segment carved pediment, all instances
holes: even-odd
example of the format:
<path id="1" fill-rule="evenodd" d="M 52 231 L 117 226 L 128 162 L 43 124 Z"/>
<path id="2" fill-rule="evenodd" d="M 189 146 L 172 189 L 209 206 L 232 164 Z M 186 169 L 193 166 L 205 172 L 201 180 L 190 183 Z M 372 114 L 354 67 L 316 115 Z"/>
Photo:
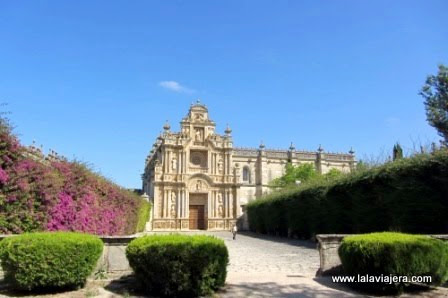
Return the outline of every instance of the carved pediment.
<path id="1" fill-rule="evenodd" d="M 190 192 L 206 192 L 210 189 L 212 181 L 211 181 L 209 177 L 203 174 L 197 174 L 190 178 L 190 179 L 188 183 L 188 188 Z"/>
<path id="2" fill-rule="evenodd" d="M 209 185 L 205 179 L 197 178 L 192 178 L 189 184 L 189 188 L 190 192 L 201 192 L 208 191 L 209 187 Z"/>

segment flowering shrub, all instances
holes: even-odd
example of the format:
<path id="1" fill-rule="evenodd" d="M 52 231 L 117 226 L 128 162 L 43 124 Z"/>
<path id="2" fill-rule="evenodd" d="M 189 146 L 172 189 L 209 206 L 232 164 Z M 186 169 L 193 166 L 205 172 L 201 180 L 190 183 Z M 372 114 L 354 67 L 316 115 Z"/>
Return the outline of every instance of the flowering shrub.
<path id="1" fill-rule="evenodd" d="M 19 233 L 46 230 L 78 231 L 100 235 L 115 235 L 132 234 L 136 232 L 140 208 L 143 208 L 142 199 L 137 195 L 120 187 L 88 169 L 85 165 L 78 162 L 72 162 L 61 160 L 50 161 L 29 152 L 27 148 L 21 146 L 17 138 L 13 135 L 9 126 L 5 120 L 0 117 L 0 233 Z"/>

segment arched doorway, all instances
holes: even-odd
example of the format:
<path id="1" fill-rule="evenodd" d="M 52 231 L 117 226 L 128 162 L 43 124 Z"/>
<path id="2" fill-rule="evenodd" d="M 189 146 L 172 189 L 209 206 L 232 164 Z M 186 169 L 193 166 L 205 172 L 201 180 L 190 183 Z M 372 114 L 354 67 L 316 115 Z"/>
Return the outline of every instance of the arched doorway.
<path id="1" fill-rule="evenodd" d="M 210 186 L 207 177 L 204 175 L 196 175 L 190 180 L 189 187 L 189 227 L 190 230 L 203 230 L 207 229 L 208 211 L 208 199 Z"/>
<path id="2" fill-rule="evenodd" d="M 206 230 L 206 222 L 208 214 L 207 213 L 207 205 L 208 197 L 207 193 L 190 193 L 189 214 L 189 229 L 194 230 Z"/>

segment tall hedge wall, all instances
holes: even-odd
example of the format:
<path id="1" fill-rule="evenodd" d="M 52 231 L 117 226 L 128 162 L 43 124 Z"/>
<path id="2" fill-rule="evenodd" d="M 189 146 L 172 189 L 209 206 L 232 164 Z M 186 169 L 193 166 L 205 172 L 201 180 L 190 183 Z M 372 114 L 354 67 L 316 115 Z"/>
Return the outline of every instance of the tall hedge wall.
<path id="1" fill-rule="evenodd" d="M 286 191 L 275 192 L 268 196 L 252 202 L 248 206 L 248 213 L 250 229 L 256 232 L 285 235 L 291 234 L 304 238 L 308 238 L 317 233 L 363 233 L 381 231 L 398 231 L 412 233 L 448 233 L 448 165 L 448 150 L 441 150 L 432 154 L 423 154 L 389 163 L 373 169 L 350 174 L 332 182 L 321 182 Z"/>

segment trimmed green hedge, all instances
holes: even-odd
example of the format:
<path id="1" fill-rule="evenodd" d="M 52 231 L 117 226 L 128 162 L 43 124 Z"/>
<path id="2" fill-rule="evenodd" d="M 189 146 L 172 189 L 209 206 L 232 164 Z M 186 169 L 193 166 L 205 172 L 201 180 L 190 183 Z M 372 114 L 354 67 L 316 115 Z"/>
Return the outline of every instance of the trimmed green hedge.
<path id="1" fill-rule="evenodd" d="M 433 154 L 424 154 L 415 156 L 411 158 L 401 159 L 370 170 L 358 171 L 334 181 L 324 181 L 306 185 L 290 190 L 275 192 L 263 198 L 249 203 L 247 209 L 250 229 L 257 232 L 284 235 L 292 234 L 302 238 L 309 238 L 318 233 L 364 233 L 382 231 L 397 231 L 411 233 L 448 233 L 448 158 L 448 150 L 442 150 Z"/>
<path id="2" fill-rule="evenodd" d="M 223 241 L 214 237 L 201 235 L 191 236 L 174 234 L 170 235 L 161 235 L 147 236 L 135 239 L 127 247 L 126 254 L 131 266 L 146 292 L 156 296 L 177 297 L 196 297 L 210 294 L 215 290 L 224 285 L 226 276 L 226 269 L 228 262 L 228 251 Z"/>
<path id="3" fill-rule="evenodd" d="M 91 235 L 78 233 L 60 232 L 30 233 L 6 238 L 0 242 L 0 254 L 1 264 L 5 272 L 5 280 L 9 282 L 13 287 L 21 290 L 48 289 L 71 288 L 79 287 L 84 285 L 87 278 L 93 270 L 97 261 L 101 255 L 103 247 L 103 243 L 98 237 Z"/>
<path id="4" fill-rule="evenodd" d="M 344 271 L 348 275 L 355 276 L 359 275 L 380 276 L 431 276 L 432 280 L 431 284 L 438 285 L 448 280 L 448 245 L 441 240 L 436 239 L 425 236 L 386 232 L 351 236 L 344 238 L 339 250 L 339 255 L 341 259 Z M 364 288 L 368 288 L 380 290 L 393 289 L 403 289 L 404 283 L 391 284 L 375 283 L 370 284 L 359 284 Z"/>
<path id="5" fill-rule="evenodd" d="M 140 207 L 138 211 L 138 218 L 136 230 L 137 234 L 139 232 L 143 232 L 145 229 L 146 223 L 149 221 L 151 208 L 151 204 L 145 200 L 142 199 L 142 201 Z"/>

